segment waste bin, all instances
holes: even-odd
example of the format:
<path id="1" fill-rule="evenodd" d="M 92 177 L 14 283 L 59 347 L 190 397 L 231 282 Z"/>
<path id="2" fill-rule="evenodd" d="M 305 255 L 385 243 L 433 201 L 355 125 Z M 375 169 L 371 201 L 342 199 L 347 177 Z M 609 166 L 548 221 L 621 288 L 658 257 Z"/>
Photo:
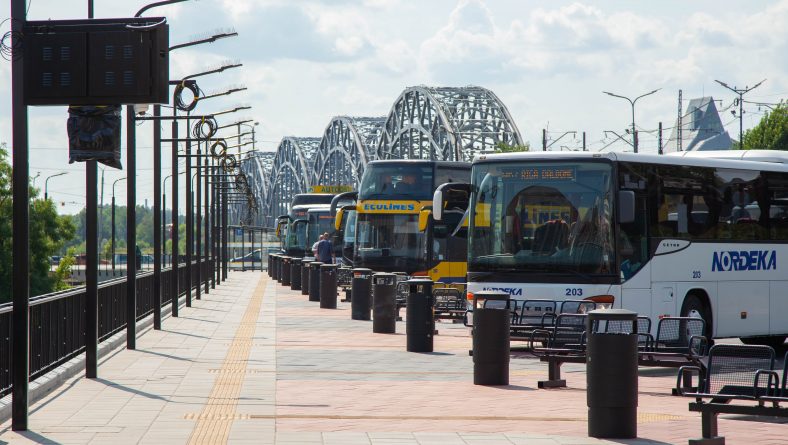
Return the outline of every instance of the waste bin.
<path id="1" fill-rule="evenodd" d="M 320 267 L 320 308 L 329 309 L 337 309 L 337 271 L 338 265 L 334 264 L 322 264 Z"/>
<path id="2" fill-rule="evenodd" d="M 276 269 L 276 262 L 277 254 L 269 254 L 270 264 L 270 275 L 273 280 L 277 280 Z"/>
<path id="3" fill-rule="evenodd" d="M 281 282 L 281 263 L 282 255 L 276 255 L 274 259 L 274 278 L 277 282 Z"/>
<path id="4" fill-rule="evenodd" d="M 302 260 L 301 265 L 301 295 L 308 295 L 310 290 L 310 280 L 309 282 L 310 274 L 310 261 L 306 260 Z"/>
<path id="5" fill-rule="evenodd" d="M 405 282 L 408 289 L 408 293 L 406 305 L 406 350 L 409 352 L 433 352 L 433 337 L 435 328 L 434 315 L 434 300 L 432 294 L 433 284 L 433 280 L 417 279 L 413 279 Z"/>
<path id="6" fill-rule="evenodd" d="M 614 308 L 589 311 L 586 322 L 587 344 L 587 373 L 588 436 L 598 438 L 637 438 L 638 374 L 638 348 L 637 313 Z M 616 332 L 607 332 L 606 325 L 610 320 L 624 326 L 630 326 L 627 322 L 631 322 L 631 329 L 616 329 Z"/>
<path id="7" fill-rule="evenodd" d="M 377 273 L 372 275 L 373 295 L 373 333 L 396 333 L 396 275 L 389 273 Z"/>
<path id="8" fill-rule="evenodd" d="M 290 286 L 291 290 L 301 290 L 301 267 L 302 259 L 298 258 L 292 258 L 291 261 L 290 282 Z"/>
<path id="9" fill-rule="evenodd" d="M 281 284 L 288 287 L 290 286 L 291 268 L 291 262 L 292 258 L 287 256 L 282 258 L 282 267 L 281 280 Z"/>
<path id="10" fill-rule="evenodd" d="M 510 324 L 511 316 L 509 294 L 491 291 L 481 291 L 474 293 L 473 312 L 473 341 L 474 385 L 509 385 L 510 334 Z"/>
<path id="11" fill-rule="evenodd" d="M 320 302 L 320 266 L 324 263 L 320 262 L 310 262 L 309 265 L 310 270 L 309 285 L 309 301 Z"/>
<path id="12" fill-rule="evenodd" d="M 267 257 L 267 273 L 269 277 L 269 279 L 272 275 L 272 254 L 269 253 Z"/>
<path id="13" fill-rule="evenodd" d="M 352 271 L 352 292 L 353 297 L 351 301 L 351 318 L 354 320 L 371 320 L 370 314 L 372 305 L 371 292 L 371 282 L 372 270 L 365 268 L 354 268 Z"/>

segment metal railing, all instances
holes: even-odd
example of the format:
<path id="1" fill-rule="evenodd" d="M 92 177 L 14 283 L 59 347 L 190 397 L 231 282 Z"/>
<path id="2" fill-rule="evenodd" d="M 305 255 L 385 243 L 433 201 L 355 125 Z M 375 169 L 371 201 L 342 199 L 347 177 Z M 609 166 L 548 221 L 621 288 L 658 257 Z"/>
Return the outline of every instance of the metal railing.
<path id="1" fill-rule="evenodd" d="M 30 298 L 30 382 L 83 352 L 85 347 L 85 287 L 80 287 Z M 98 287 L 98 304 L 99 342 L 104 341 L 126 327 L 126 278 L 119 278 L 100 283 Z M 0 397 L 11 393 L 11 323 L 13 307 L 11 303 L 0 305 Z M 140 320 L 153 313 L 153 289 L 154 279 L 152 271 L 137 273 L 137 298 L 136 319 Z M 173 270 L 169 268 L 161 271 L 161 303 L 163 308 L 172 303 L 171 283 Z M 192 263 L 201 268 L 202 283 L 198 283 L 196 273 L 192 274 L 191 290 L 213 277 L 213 263 L 204 260 L 201 264 Z M 180 264 L 178 269 L 179 283 L 186 283 L 188 278 L 186 264 Z M 184 285 L 179 292 L 179 297 L 186 294 L 187 290 Z"/>

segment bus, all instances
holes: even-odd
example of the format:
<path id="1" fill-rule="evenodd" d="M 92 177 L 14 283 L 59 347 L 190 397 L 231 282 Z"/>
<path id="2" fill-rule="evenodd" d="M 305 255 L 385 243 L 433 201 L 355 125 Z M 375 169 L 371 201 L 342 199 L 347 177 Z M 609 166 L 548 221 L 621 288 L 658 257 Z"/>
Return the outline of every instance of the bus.
<path id="1" fill-rule="evenodd" d="M 334 230 L 334 218 L 330 212 L 330 204 L 312 205 L 307 212 L 306 233 L 306 250 L 304 256 L 304 260 L 315 261 L 314 253 L 311 247 L 320 240 L 320 236 L 329 232 L 329 236 L 333 236 Z"/>
<path id="2" fill-rule="evenodd" d="M 475 292 L 493 290 L 507 293 L 514 299 L 587 299 L 634 311 L 653 320 L 666 316 L 696 316 L 706 320 L 707 338 L 738 337 L 748 344 L 782 345 L 788 333 L 788 272 L 788 152 L 762 152 L 748 155 L 744 152 L 712 152 L 664 156 L 626 153 L 579 153 L 539 152 L 483 155 L 473 162 L 468 213 L 468 298 Z M 433 209 L 445 201 L 445 190 L 435 192 Z"/>
<path id="3" fill-rule="evenodd" d="M 304 258 L 308 252 L 311 257 L 311 244 L 307 245 L 307 234 L 308 212 L 310 208 L 330 205 L 334 195 L 326 193 L 307 193 L 295 195 L 291 203 L 289 211 L 287 215 L 282 215 L 277 218 L 276 234 L 280 240 L 280 249 L 282 254 L 297 258 Z"/>
<path id="4" fill-rule="evenodd" d="M 431 196 L 437 185 L 448 183 L 468 182 L 470 176 L 470 163 L 423 160 L 382 160 L 368 163 L 359 188 L 355 219 L 355 238 L 353 266 L 383 272 L 404 272 L 409 275 L 427 276 L 435 281 L 450 282 L 463 282 L 465 277 L 465 265 L 467 242 L 462 236 L 451 236 L 445 224 L 432 222 L 425 211 L 431 207 Z"/>
<path id="5" fill-rule="evenodd" d="M 331 215 L 334 215 L 334 234 L 332 240 L 335 250 L 336 257 L 339 264 L 346 266 L 353 267 L 353 261 L 355 246 L 356 210 L 358 193 L 355 191 L 337 194 L 332 201 L 330 208 Z"/>

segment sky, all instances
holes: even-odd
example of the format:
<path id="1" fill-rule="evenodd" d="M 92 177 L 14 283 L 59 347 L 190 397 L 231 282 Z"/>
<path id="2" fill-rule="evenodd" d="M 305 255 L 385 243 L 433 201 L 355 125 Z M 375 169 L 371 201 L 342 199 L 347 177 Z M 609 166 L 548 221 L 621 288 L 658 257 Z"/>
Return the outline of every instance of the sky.
<path id="1" fill-rule="evenodd" d="M 542 129 L 547 129 L 551 149 L 577 148 L 585 131 L 588 149 L 627 150 L 627 145 L 605 130 L 623 133 L 631 123 L 631 107 L 627 101 L 605 95 L 603 90 L 633 98 L 658 88 L 658 92 L 639 100 L 635 108 L 641 151 L 656 152 L 658 123 L 662 121 L 667 139 L 678 112 L 678 90 L 683 90 L 684 109 L 691 98 L 713 95 L 730 136 L 738 140 L 739 118 L 730 114 L 735 95 L 713 81 L 717 79 L 739 88 L 767 81 L 744 97 L 749 102 L 776 103 L 788 97 L 788 0 L 747 2 L 728 0 L 665 1 L 401 0 L 194 0 L 152 10 L 145 14 L 166 16 L 170 25 L 170 45 L 187 42 L 231 27 L 239 36 L 171 53 L 170 79 L 177 79 L 233 61 L 243 62 L 243 67 L 199 79 L 199 86 L 209 94 L 242 84 L 248 91 L 204 101 L 195 112 L 214 112 L 251 104 L 253 109 L 224 117 L 220 125 L 247 118 L 256 121 L 257 149 L 274 152 L 282 136 L 320 137 L 333 116 L 385 116 L 403 89 L 414 85 L 445 86 L 479 85 L 494 91 L 510 111 L 524 139 L 534 147 L 541 147 Z M 66 124 L 67 107 L 30 107 L 30 174 L 42 190 L 45 177 L 65 170 L 69 174 L 50 179 L 48 191 L 62 213 L 77 213 L 84 205 L 84 165 L 68 163 Z M 137 126 L 137 203 L 152 205 L 152 124 L 148 121 Z M 29 20 L 86 18 L 86 0 L 29 0 Z M 11 145 L 10 92 L 10 62 L 0 59 L 0 141 Z M 95 0 L 95 18 L 129 17 L 148 2 L 133 0 Z M 768 108 L 745 102 L 744 129 L 755 126 Z M 109 203 L 114 181 L 125 176 L 124 170 L 104 169 L 104 203 Z M 120 181 L 115 188 L 117 202 L 125 202 L 125 183 Z M 10 1 L 0 5 L 0 18 L 10 17 Z M 165 149 L 163 168 L 170 169 L 170 155 Z M 2 23 L 1 32 L 9 31 L 9 22 Z M 229 128 L 223 136 L 236 133 Z"/>

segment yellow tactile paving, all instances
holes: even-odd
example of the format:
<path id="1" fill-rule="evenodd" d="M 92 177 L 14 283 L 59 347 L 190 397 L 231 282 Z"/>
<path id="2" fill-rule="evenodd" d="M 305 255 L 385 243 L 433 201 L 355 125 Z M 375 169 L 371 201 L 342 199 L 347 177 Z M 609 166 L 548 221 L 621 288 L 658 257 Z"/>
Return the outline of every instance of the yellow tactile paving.
<path id="1" fill-rule="evenodd" d="M 218 374 L 205 406 L 200 414 L 192 416 L 198 420 L 189 439 L 189 444 L 214 444 L 227 443 L 233 421 L 243 417 L 236 414 L 236 409 L 244 378 L 254 335 L 256 328 L 256 324 L 262 304 L 266 281 L 261 279 L 258 283 L 227 353 L 221 368 L 211 372 Z"/>

